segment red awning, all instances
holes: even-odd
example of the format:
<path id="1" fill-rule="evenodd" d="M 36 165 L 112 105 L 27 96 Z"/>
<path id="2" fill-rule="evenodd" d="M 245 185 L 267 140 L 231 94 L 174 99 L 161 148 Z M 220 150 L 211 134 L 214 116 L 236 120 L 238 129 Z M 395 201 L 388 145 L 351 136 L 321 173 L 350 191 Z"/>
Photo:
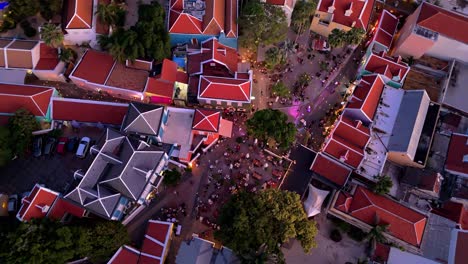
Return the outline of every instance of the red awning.
<path id="1" fill-rule="evenodd" d="M 156 96 L 152 96 L 150 97 L 150 101 L 151 103 L 162 104 L 168 104 L 168 105 L 172 103 L 172 99 L 171 98 Z"/>

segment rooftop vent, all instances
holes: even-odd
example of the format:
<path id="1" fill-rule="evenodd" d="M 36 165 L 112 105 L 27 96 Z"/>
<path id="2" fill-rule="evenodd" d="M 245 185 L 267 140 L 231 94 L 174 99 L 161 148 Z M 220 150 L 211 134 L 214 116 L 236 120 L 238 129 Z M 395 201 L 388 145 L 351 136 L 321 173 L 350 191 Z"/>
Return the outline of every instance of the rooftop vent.
<path id="1" fill-rule="evenodd" d="M 353 4 L 352 1 L 349 7 L 350 8 L 345 11 L 345 16 L 349 17 L 353 13 L 352 8 Z"/>

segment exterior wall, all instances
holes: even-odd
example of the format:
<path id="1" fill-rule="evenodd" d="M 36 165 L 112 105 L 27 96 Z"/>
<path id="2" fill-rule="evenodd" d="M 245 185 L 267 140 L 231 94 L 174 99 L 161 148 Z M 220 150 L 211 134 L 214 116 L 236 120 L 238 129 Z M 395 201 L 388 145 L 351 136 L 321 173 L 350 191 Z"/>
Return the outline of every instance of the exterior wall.
<path id="1" fill-rule="evenodd" d="M 33 70 L 33 74 L 38 78 L 42 80 L 52 81 L 65 82 L 66 82 L 65 76 L 63 75 L 65 68 L 65 63 L 63 62 L 59 62 L 59 63 L 54 70 Z"/>
<path id="2" fill-rule="evenodd" d="M 424 166 L 413 161 L 413 160 L 409 155 L 408 153 L 392 151 L 388 152 L 388 159 L 391 161 L 403 166 L 407 166 L 420 168 L 424 168 Z"/>
<path id="3" fill-rule="evenodd" d="M 32 60 L 33 67 L 35 67 L 39 61 L 40 57 L 40 43 L 39 43 L 31 50 Z"/>
<path id="4" fill-rule="evenodd" d="M 92 83 L 86 81 L 75 77 L 74 76 L 70 76 L 71 81 L 81 88 L 90 90 L 91 91 L 96 91 L 94 92 L 101 90 L 105 91 L 111 95 L 115 97 L 127 100 L 137 101 L 141 101 L 143 97 L 143 96 L 142 92 L 137 92 L 135 91 L 122 89 L 108 86 Z"/>
<path id="5" fill-rule="evenodd" d="M 455 59 L 463 61 L 468 63 L 468 45 L 464 43 L 451 39 L 441 35 L 439 35 L 437 40 L 435 43 L 426 53 L 427 54 L 434 57 L 443 59 L 448 60 Z"/>
<path id="6" fill-rule="evenodd" d="M 355 109 L 345 108 L 343 112 L 343 115 L 350 118 L 354 120 L 358 120 L 362 121 L 365 125 L 369 125 L 373 120 L 371 120 L 359 109 Z"/>
<path id="7" fill-rule="evenodd" d="M 392 52 L 391 56 L 395 55 L 394 53 L 398 54 L 400 48 L 399 48 L 408 37 L 412 34 L 414 26 L 415 26 L 417 19 L 421 9 L 421 5 L 409 16 L 408 16 L 405 23 L 399 32 L 394 38 L 393 44 L 394 48 L 394 52 Z"/>
<path id="8" fill-rule="evenodd" d="M 325 37 L 328 37 L 332 30 L 336 28 L 341 30 L 348 31 L 352 28 L 334 22 L 330 22 L 329 26 L 319 23 L 319 20 L 327 20 L 325 19 L 331 15 L 330 13 L 317 11 L 316 12 L 313 18 L 310 28 L 310 30 Z"/>
<path id="9" fill-rule="evenodd" d="M 399 39 L 399 40 L 403 41 L 399 43 L 395 50 L 394 55 L 399 55 L 403 57 L 412 56 L 417 59 L 421 57 L 434 45 L 434 41 L 431 40 L 418 35 L 415 33 L 411 33 L 407 38 L 403 40 Z"/>

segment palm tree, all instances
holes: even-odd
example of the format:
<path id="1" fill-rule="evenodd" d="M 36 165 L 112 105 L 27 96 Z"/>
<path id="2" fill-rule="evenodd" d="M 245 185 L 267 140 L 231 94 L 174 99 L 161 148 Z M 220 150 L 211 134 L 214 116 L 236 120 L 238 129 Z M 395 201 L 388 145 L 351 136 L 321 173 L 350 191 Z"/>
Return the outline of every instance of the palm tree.
<path id="1" fill-rule="evenodd" d="M 376 182 L 372 189 L 374 193 L 381 195 L 384 195 L 390 192 L 390 191 L 393 186 L 393 182 L 391 178 L 391 177 L 384 175 L 379 175 L 374 177 L 376 180 Z"/>
<path id="2" fill-rule="evenodd" d="M 117 4 L 113 2 L 109 4 L 104 4 L 100 3 L 95 13 L 100 21 L 112 27 L 113 26 L 119 23 L 120 16 L 122 12 L 124 12 L 125 9 L 123 4 Z"/>
<path id="3" fill-rule="evenodd" d="M 127 59 L 133 61 L 138 58 L 144 57 L 145 50 L 142 44 L 138 39 L 138 35 L 135 31 L 131 30 L 127 30 L 119 29 L 110 36 L 100 36 L 98 41 L 100 45 L 103 49 L 108 51 L 117 61 L 122 63 L 126 61 Z"/>
<path id="4" fill-rule="evenodd" d="M 282 43 L 281 48 L 284 53 L 285 59 L 286 60 L 289 56 L 295 52 L 295 44 L 291 40 L 287 39 Z"/>
<path id="5" fill-rule="evenodd" d="M 384 233 L 388 231 L 388 229 L 389 225 L 380 225 L 379 222 L 379 218 L 377 214 L 375 214 L 374 219 L 374 226 L 368 233 L 366 237 L 369 242 L 369 255 L 373 257 L 376 247 L 377 243 L 387 243 L 387 239 L 384 235 Z"/>
<path id="6" fill-rule="evenodd" d="M 345 42 L 345 31 L 337 29 L 333 29 L 329 36 L 328 35 L 328 40 L 330 47 L 334 48 L 343 46 Z"/>
<path id="7" fill-rule="evenodd" d="M 366 33 L 363 29 L 357 28 L 353 28 L 347 32 L 345 36 L 346 43 L 350 44 L 351 45 L 357 45 L 361 43 L 364 38 Z"/>
<path id="8" fill-rule="evenodd" d="M 60 27 L 56 25 L 50 23 L 46 23 L 40 28 L 40 32 L 41 38 L 45 43 L 48 46 L 56 48 L 62 45 L 64 39 L 64 35 Z"/>
<path id="9" fill-rule="evenodd" d="M 62 61 L 66 63 L 70 63 L 71 62 L 75 59 L 76 55 L 75 51 L 69 48 L 64 48 L 60 49 L 59 57 L 60 61 Z"/>

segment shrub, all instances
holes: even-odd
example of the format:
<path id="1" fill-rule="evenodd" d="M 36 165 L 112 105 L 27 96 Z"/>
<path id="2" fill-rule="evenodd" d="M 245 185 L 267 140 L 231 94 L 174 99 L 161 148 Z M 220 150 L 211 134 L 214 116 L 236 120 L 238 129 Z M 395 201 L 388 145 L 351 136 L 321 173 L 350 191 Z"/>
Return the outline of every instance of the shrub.
<path id="1" fill-rule="evenodd" d="M 334 241 L 335 242 L 339 242 L 343 239 L 342 238 L 341 234 L 338 229 L 335 229 L 331 231 L 330 235 L 330 239 Z"/>
<path id="2" fill-rule="evenodd" d="M 363 241 L 366 237 L 367 234 L 363 231 L 360 229 L 353 226 L 350 226 L 350 230 L 347 233 L 350 238 L 354 240 L 359 242 Z"/>
<path id="3" fill-rule="evenodd" d="M 27 37 L 33 37 L 37 34 L 37 30 L 31 27 L 28 27 L 23 29 L 24 33 Z"/>

